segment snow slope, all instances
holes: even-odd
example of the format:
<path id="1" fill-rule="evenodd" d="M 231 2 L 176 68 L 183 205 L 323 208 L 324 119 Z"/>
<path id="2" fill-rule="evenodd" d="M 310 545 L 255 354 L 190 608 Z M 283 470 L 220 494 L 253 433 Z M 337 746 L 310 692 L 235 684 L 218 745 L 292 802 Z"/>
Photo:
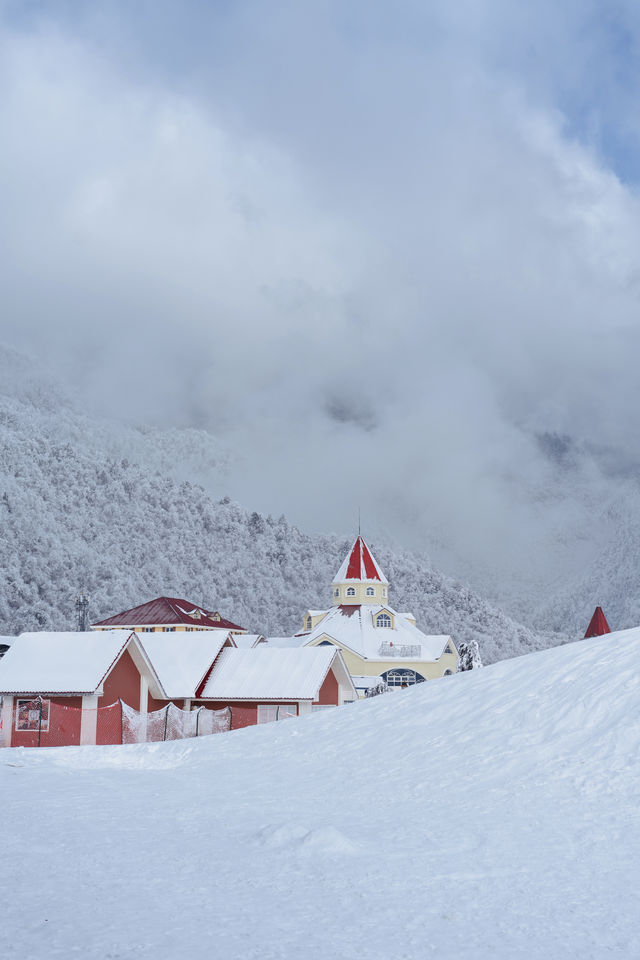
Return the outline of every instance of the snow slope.
<path id="1" fill-rule="evenodd" d="M 637 669 L 639 629 L 546 651 L 305 718 L 175 744 L 5 751 L 0 754 L 4 868 L 0 877 L 0 951 L 9 956 L 136 958 L 207 956 L 243 960 L 467 958 L 473 960 L 640 957 L 640 921 L 637 914 L 640 769 L 640 675 Z"/>

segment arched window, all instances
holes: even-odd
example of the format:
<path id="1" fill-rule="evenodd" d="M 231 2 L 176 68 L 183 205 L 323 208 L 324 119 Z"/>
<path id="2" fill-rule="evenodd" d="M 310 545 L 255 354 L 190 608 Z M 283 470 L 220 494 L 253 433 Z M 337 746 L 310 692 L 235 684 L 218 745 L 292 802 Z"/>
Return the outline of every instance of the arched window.
<path id="1" fill-rule="evenodd" d="M 374 588 L 372 587 L 367 587 L 366 591 L 366 595 L 369 596 L 374 596 L 375 594 Z"/>
<path id="2" fill-rule="evenodd" d="M 407 669 L 394 669 L 382 674 L 382 678 L 386 683 L 388 687 L 399 688 L 411 686 L 425 681 L 425 678 L 415 671 Z"/>
<path id="3" fill-rule="evenodd" d="M 355 596 L 355 590 L 353 587 L 349 587 L 346 592 L 346 595 L 349 596 Z"/>
<path id="4" fill-rule="evenodd" d="M 339 590 L 337 587 L 334 592 L 334 596 L 337 597 L 339 596 Z"/>
<path id="5" fill-rule="evenodd" d="M 391 619 L 389 615 L 385 613 L 383 613 L 377 616 L 376 622 L 376 626 L 380 628 L 391 628 Z"/>
<path id="6" fill-rule="evenodd" d="M 449 676 L 453 675 L 453 672 L 449 669 L 448 669 L 444 671 L 444 676 Z"/>

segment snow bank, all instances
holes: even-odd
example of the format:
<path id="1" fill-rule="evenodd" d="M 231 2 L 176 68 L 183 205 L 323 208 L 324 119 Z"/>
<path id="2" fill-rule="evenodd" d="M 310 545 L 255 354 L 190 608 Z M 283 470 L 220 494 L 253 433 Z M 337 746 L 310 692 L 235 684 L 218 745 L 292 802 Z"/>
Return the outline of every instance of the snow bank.
<path id="1" fill-rule="evenodd" d="M 169 957 L 206 952 L 226 958 L 470 958 L 635 958 L 640 955 L 640 925 L 635 908 L 640 830 L 636 801 L 640 790 L 640 674 L 636 668 L 640 629 L 557 648 L 300 719 L 254 727 L 187 743 L 0 752 L 0 778 L 4 832 L 0 944 L 9 955 L 68 955 L 76 949 L 85 957 Z"/>

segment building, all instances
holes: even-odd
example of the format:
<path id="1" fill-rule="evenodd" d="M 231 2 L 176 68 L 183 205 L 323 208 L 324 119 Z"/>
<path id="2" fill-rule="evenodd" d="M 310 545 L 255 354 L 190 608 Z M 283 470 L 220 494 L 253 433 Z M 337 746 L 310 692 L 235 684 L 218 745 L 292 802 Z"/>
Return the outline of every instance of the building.
<path id="1" fill-rule="evenodd" d="M 2 724 L 0 746 L 49 746 L 120 743 L 121 739 L 121 712 L 119 700 L 136 710 L 146 709 L 148 696 L 164 699 L 164 690 L 144 648 L 134 632 L 125 630 L 110 630 L 105 632 L 41 633 L 26 633 L 14 638 L 11 646 L 0 662 L 0 695 L 2 699 Z"/>
<path id="2" fill-rule="evenodd" d="M 233 714 L 232 729 L 294 716 L 300 716 L 329 707 L 339 706 L 357 699 L 357 694 L 341 653 L 337 648 L 305 649 L 278 649 L 264 643 L 250 649 L 226 649 L 222 650 L 195 703 L 217 709 L 230 706 Z"/>
<path id="3" fill-rule="evenodd" d="M 234 728 L 307 714 L 358 699 L 341 653 L 335 648 L 281 650 L 271 648 L 255 636 L 252 645 L 238 650 L 232 632 L 219 630 L 194 631 L 178 638 L 170 631 L 139 635 L 125 629 L 67 633 L 34 633 L 17 636 L 0 663 L 0 746 L 56 746 L 123 743 L 182 738 L 204 732 Z M 219 727 L 211 721 L 222 713 L 227 726 Z"/>
<path id="4" fill-rule="evenodd" d="M 162 596 L 93 624 L 92 629 L 99 630 L 125 628 L 142 633 L 167 632 L 187 632 L 216 629 L 223 629 L 234 634 L 243 634 L 247 632 L 244 628 L 225 619 L 216 611 L 207 611 L 203 607 L 182 599 Z"/>
<path id="5" fill-rule="evenodd" d="M 333 646 L 340 649 L 352 678 L 357 678 L 357 689 L 361 696 L 381 677 L 390 688 L 402 687 L 456 673 L 458 653 L 450 635 L 426 635 L 419 630 L 412 613 L 396 611 L 388 602 L 389 584 L 363 538 L 359 535 L 335 577 L 331 589 L 332 607 L 327 610 L 309 610 L 305 613 L 303 632 L 292 638 L 269 638 L 272 646 L 287 648 L 299 646 Z"/>

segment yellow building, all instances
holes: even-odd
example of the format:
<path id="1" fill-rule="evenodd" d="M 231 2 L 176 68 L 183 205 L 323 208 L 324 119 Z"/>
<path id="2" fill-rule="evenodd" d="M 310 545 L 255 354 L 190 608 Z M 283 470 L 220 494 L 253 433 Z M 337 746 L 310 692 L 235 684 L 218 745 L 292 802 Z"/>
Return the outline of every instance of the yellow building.
<path id="1" fill-rule="evenodd" d="M 458 654 L 450 635 L 427 635 L 418 630 L 413 614 L 396 612 L 388 603 L 389 584 L 362 537 L 358 537 L 335 577 L 331 589 L 332 607 L 325 611 L 307 610 L 304 619 L 303 632 L 292 638 L 271 638 L 269 642 L 277 646 L 306 645 L 310 646 L 333 645 L 339 647 L 360 696 L 382 679 L 390 687 L 402 687 L 455 673 L 457 668 Z"/>

